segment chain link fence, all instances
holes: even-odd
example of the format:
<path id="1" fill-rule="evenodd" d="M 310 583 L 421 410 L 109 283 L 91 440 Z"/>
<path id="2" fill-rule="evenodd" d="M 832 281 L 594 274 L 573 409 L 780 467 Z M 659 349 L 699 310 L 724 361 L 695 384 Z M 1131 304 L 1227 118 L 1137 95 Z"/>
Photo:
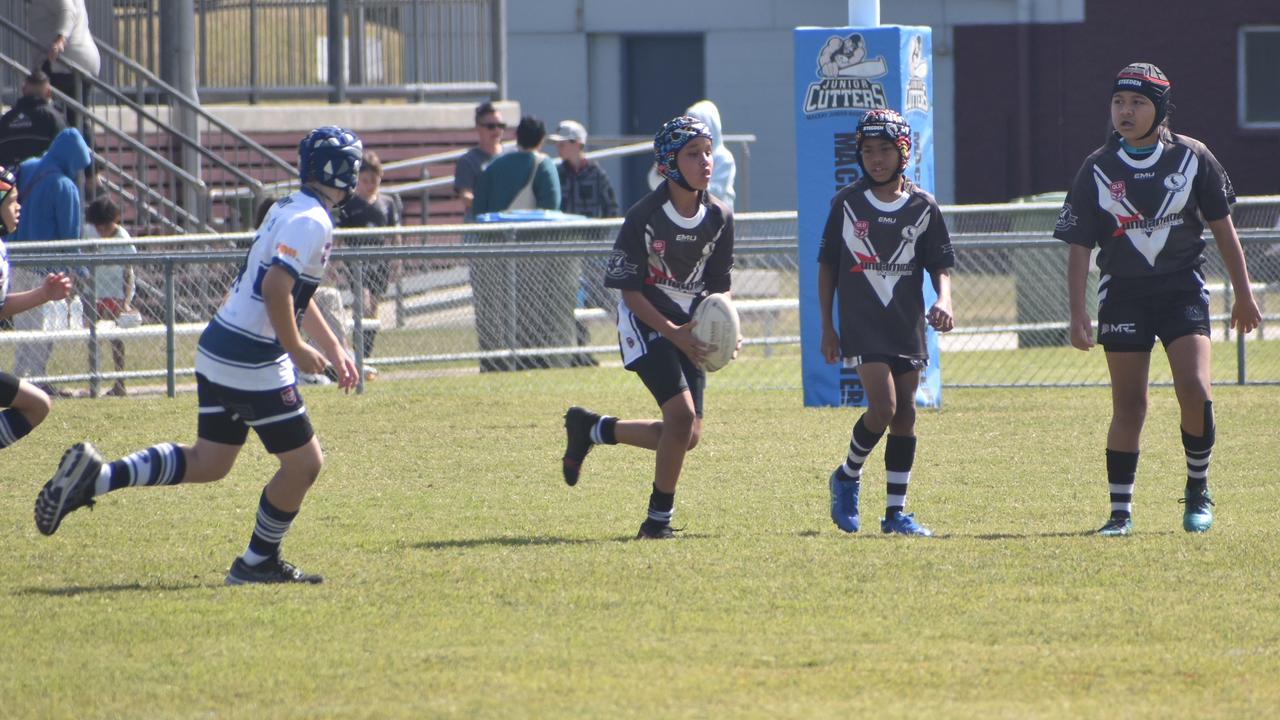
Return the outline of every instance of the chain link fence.
<path id="1" fill-rule="evenodd" d="M 620 367 L 615 328 L 617 295 L 602 286 L 603 268 L 621 220 L 416 227 L 367 232 L 338 231 L 328 277 L 316 300 L 333 326 L 341 328 L 366 376 L 383 381 L 480 372 L 521 372 L 531 384 L 548 371 L 577 373 L 584 387 L 611 382 L 596 367 Z M 239 270 L 252 235 L 241 234 L 134 239 L 138 254 L 125 254 L 110 240 L 73 254 L 29 254 L 34 248 L 13 247 L 14 290 L 33 285 L 43 268 L 69 267 L 80 276 L 81 297 L 69 305 L 57 302 L 15 318 L 14 328 L 0 333 L 0 364 L 74 394 L 101 394 L 122 380 L 128 392 L 171 392 L 191 387 L 196 340 Z M 957 265 L 952 279 L 957 328 L 940 339 L 943 381 L 946 386 L 1082 386 L 1108 383 L 1101 351 L 1082 353 L 1069 347 L 1065 245 L 1049 237 L 1058 204 L 944 207 L 956 247 Z M 745 340 L 740 359 L 712 377 L 715 384 L 758 389 L 800 389 L 799 263 L 817 260 L 798 257 L 795 213 L 746 213 L 736 216 L 736 265 L 732 286 Z M 1262 328 L 1243 338 L 1229 328 L 1231 289 L 1214 243 L 1209 243 L 1207 264 L 1213 325 L 1213 381 L 1280 384 L 1280 197 L 1244 200 L 1235 211 L 1256 297 L 1265 315 Z M 100 307 L 89 278 L 119 273 L 124 263 L 133 269 L 140 324 L 112 320 L 110 304 Z M 1171 382 L 1167 364 L 1158 357 L 1152 363 L 1152 382 Z"/>

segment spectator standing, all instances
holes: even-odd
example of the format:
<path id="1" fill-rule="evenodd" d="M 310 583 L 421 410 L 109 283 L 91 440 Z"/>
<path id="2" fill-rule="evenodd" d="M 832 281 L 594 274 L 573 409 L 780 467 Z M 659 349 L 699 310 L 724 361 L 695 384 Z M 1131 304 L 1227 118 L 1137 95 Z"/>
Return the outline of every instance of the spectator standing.
<path id="1" fill-rule="evenodd" d="M 85 97 L 85 89 L 65 61 L 70 61 L 96 77 L 100 71 L 101 57 L 89 28 L 88 13 L 84 0 L 42 0 L 28 3 L 28 31 L 41 43 L 47 43 L 37 56 L 35 64 L 48 74 L 53 86 L 81 103 Z M 78 127 L 78 114 L 69 107 L 66 112 L 67 126 Z"/>
<path id="2" fill-rule="evenodd" d="M 12 237 L 13 242 L 41 242 L 79 239 L 81 235 L 81 199 L 75 176 L 90 165 L 90 151 L 80 132 L 73 127 L 59 133 L 44 156 L 23 162 L 18 177 L 18 187 L 23 203 L 23 220 Z M 23 377 L 44 376 L 52 347 L 52 341 L 41 341 L 17 346 L 15 353 L 15 374 Z M 31 311 L 15 316 L 15 328 L 51 330 L 56 325 L 59 312 L 65 316 L 67 306 L 59 301 L 44 304 L 41 318 Z M 31 289 L 42 283 L 47 273 L 62 271 L 66 268 L 54 268 L 16 274 L 14 278 Z"/>
<path id="3" fill-rule="evenodd" d="M 130 322 L 127 318 L 136 317 L 133 302 L 135 290 L 134 269 L 129 265 L 105 265 L 93 267 L 94 301 L 98 319 L 114 320 L 122 327 Z M 101 197 L 90 203 L 86 210 L 86 224 L 84 233 L 85 239 L 130 239 L 130 234 L 121 224 L 121 209 L 109 198 Z M 115 339 L 110 341 L 114 369 L 117 373 L 125 371 L 125 350 L 123 340 Z M 126 392 L 124 378 L 117 378 L 107 394 L 113 396 L 124 396 Z M 110 251 L 137 254 L 137 248 L 132 244 L 110 246 Z"/>
<path id="4" fill-rule="evenodd" d="M 376 152 L 365 151 L 363 157 L 355 193 L 342 209 L 339 228 L 374 228 L 401 225 L 403 213 L 399 196 L 379 193 L 384 169 Z M 389 260 L 366 263 L 363 280 L 364 294 L 364 318 L 377 318 L 380 298 L 385 295 L 391 276 L 392 264 Z M 398 245 L 398 236 L 378 233 L 345 238 L 345 243 L 351 247 L 387 245 L 388 239 Z M 361 339 L 363 358 L 371 356 L 378 329 L 368 328 L 363 330 Z M 355 291 L 354 264 L 345 264 L 344 269 L 348 275 L 348 284 Z"/>
<path id="5" fill-rule="evenodd" d="M 491 102 L 483 102 L 475 108 L 475 125 L 477 136 L 477 145 L 466 152 L 457 162 L 455 168 L 454 191 L 463 202 L 465 219 L 470 220 L 474 215 L 472 209 L 477 181 L 492 160 L 502 152 L 502 137 L 507 126 L 500 113 Z"/>
<path id="6" fill-rule="evenodd" d="M 49 76 L 45 72 L 37 70 L 25 78 L 22 88 L 22 95 L 10 110 L 0 117 L 0 164 L 14 169 L 23 161 L 43 154 L 49 147 L 55 136 L 66 127 L 63 117 L 53 106 L 51 101 L 52 89 Z"/>
<path id="7" fill-rule="evenodd" d="M 545 124 L 535 116 L 523 116 L 517 128 L 517 151 L 505 154 L 491 162 L 477 182 L 472 210 L 474 215 L 511 210 L 543 209 L 548 210 L 560 210 L 561 192 L 558 174 L 553 161 L 540 151 L 546 132 Z"/>

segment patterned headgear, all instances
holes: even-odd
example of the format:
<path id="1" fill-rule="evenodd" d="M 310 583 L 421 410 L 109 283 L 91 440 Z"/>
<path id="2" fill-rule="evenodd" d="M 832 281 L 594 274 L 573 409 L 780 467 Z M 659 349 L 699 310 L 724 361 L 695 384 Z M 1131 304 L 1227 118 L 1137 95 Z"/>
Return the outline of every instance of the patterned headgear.
<path id="1" fill-rule="evenodd" d="M 299 145 L 299 170 L 301 181 L 305 183 L 313 180 L 325 186 L 345 191 L 348 195 L 355 189 L 363 151 L 362 142 L 355 133 L 337 126 L 325 126 L 313 130 L 303 138 Z"/>
<path id="2" fill-rule="evenodd" d="M 654 137 L 655 161 L 659 174 L 687 190 L 693 190 L 678 168 L 677 159 L 678 152 L 690 141 L 698 136 L 713 140 L 709 129 L 702 121 L 690 116 L 679 116 L 667 122 Z"/>
<path id="3" fill-rule="evenodd" d="M 7 199 L 10 193 L 16 193 L 17 182 L 13 172 L 0 164 L 0 204 L 3 204 Z M 7 225 L 0 219 L 0 236 L 5 236 L 17 228 L 8 228 Z"/>
<path id="4" fill-rule="evenodd" d="M 861 152 L 864 141 L 870 138 L 883 138 L 893 143 L 899 153 L 899 163 L 896 173 L 884 183 L 894 182 L 907 168 L 912 147 L 911 128 L 902 115 L 892 109 L 878 109 L 865 112 L 857 126 L 855 141 L 858 163 L 869 183 L 877 184 L 863 164 Z"/>
<path id="5" fill-rule="evenodd" d="M 1171 85 L 1167 77 L 1160 68 L 1150 63 L 1140 62 L 1128 65 L 1117 74 L 1113 89 L 1113 94 L 1124 91 L 1134 92 L 1149 98 L 1155 107 L 1156 113 L 1153 125 L 1142 137 L 1146 138 L 1158 129 L 1167 116 L 1171 91 Z"/>

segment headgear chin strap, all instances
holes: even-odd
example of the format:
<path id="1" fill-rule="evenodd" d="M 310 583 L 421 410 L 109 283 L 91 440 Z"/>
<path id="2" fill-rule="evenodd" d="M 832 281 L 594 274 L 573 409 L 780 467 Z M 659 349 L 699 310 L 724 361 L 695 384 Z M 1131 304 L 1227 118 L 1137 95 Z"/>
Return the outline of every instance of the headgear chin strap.
<path id="1" fill-rule="evenodd" d="M 1156 132 L 1168 114 L 1171 86 L 1167 77 L 1160 68 L 1151 63 L 1139 62 L 1128 65 L 1117 74 L 1113 89 L 1113 94 L 1124 91 L 1134 92 L 1149 98 L 1157 110 L 1152 127 L 1139 139 L 1144 139 Z"/>

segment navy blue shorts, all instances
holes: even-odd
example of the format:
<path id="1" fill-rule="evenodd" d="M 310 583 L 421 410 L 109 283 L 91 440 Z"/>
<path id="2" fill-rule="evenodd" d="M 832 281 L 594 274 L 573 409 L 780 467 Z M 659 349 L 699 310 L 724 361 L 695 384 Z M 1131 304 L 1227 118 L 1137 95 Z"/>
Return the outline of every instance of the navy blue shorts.
<path id="1" fill-rule="evenodd" d="M 857 367 L 863 364 L 872 363 L 880 363 L 888 365 L 892 376 L 896 377 L 905 374 L 922 371 L 927 365 L 927 359 L 912 358 L 883 354 L 869 354 L 865 355 L 844 358 L 845 367 Z"/>
<path id="2" fill-rule="evenodd" d="M 11 406 L 16 398 L 19 390 L 20 380 L 18 377 L 6 372 L 0 372 L 0 406 L 5 407 Z"/>
<path id="3" fill-rule="evenodd" d="M 1150 278 L 1110 278 L 1100 288 L 1099 325 L 1098 342 L 1108 352 L 1151 352 L 1157 336 L 1166 348 L 1176 339 L 1189 335 L 1210 336 L 1209 295 L 1204 286 L 1204 275 L 1197 268 Z"/>
<path id="4" fill-rule="evenodd" d="M 244 445 L 249 428 L 254 428 L 268 453 L 279 454 L 305 446 L 315 435 L 296 384 L 267 391 L 250 391 L 237 389 L 213 383 L 197 372 L 198 415 L 198 437 L 215 442 L 232 445 Z"/>
<path id="5" fill-rule="evenodd" d="M 703 418 L 703 398 L 706 380 L 706 376 L 688 357 L 666 338 L 660 337 L 649 342 L 647 352 L 627 366 L 627 369 L 637 373 L 656 400 L 660 407 L 672 398 L 688 390 L 692 396 L 696 417 Z"/>

